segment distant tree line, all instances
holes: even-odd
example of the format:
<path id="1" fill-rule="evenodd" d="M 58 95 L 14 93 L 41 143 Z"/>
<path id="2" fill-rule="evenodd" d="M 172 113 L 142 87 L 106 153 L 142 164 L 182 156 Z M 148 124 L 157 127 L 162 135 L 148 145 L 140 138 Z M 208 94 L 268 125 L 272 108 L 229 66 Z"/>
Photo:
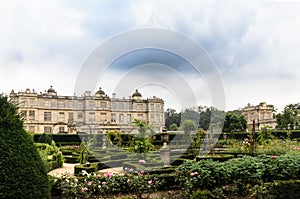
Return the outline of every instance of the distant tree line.
<path id="1" fill-rule="evenodd" d="M 165 125 L 168 130 L 177 130 L 182 125 L 181 123 L 186 120 L 191 120 L 196 121 L 197 127 L 207 131 L 211 124 L 218 125 L 222 126 L 222 132 L 239 132 L 246 131 L 247 126 L 247 122 L 245 117 L 238 111 L 231 111 L 227 112 L 221 111 L 214 107 L 199 106 L 197 107 L 189 108 L 182 111 L 178 113 L 175 109 L 167 109 L 165 113 Z"/>
<path id="2" fill-rule="evenodd" d="M 184 120 L 190 120 L 197 121 L 196 124 L 198 128 L 201 128 L 206 131 L 209 128 L 210 124 L 214 124 L 219 121 L 224 121 L 222 129 L 222 132 L 241 132 L 246 131 L 247 127 L 247 122 L 245 117 L 239 110 L 225 112 L 221 111 L 214 107 L 199 106 L 197 107 L 189 108 L 182 111 L 178 112 L 174 109 L 168 108 L 165 113 L 165 125 L 168 130 L 178 130 Z M 283 111 L 279 113 L 275 114 L 275 116 L 277 123 L 276 129 L 281 130 L 300 130 L 300 103 L 295 103 L 286 105 Z"/>

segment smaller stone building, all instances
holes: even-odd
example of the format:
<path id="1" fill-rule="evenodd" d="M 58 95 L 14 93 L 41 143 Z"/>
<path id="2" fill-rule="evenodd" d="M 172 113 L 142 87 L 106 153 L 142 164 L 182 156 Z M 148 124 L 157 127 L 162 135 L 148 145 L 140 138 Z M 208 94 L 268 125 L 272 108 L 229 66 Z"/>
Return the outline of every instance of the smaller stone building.
<path id="1" fill-rule="evenodd" d="M 267 126 L 271 127 L 273 130 L 276 126 L 276 121 L 274 112 L 275 112 L 274 106 L 266 104 L 266 102 L 262 102 L 258 105 L 251 105 L 249 102 L 247 106 L 241 109 L 241 113 L 246 117 L 248 128 L 249 131 L 252 131 L 253 127 L 253 123 L 254 121 L 255 131 L 257 131 L 262 128 L 262 127 Z"/>

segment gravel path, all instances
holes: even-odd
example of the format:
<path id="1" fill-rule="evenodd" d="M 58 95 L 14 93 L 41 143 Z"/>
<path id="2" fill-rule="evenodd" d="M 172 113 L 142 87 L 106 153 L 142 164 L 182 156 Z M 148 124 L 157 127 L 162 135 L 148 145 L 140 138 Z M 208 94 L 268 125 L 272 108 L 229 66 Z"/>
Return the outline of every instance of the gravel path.
<path id="1" fill-rule="evenodd" d="M 67 172 L 72 176 L 74 175 L 74 166 L 77 165 L 78 165 L 78 163 L 76 164 L 64 163 L 63 167 L 61 168 L 55 169 L 49 172 L 48 174 L 52 175 L 53 176 L 61 177 L 62 175 L 63 174 Z M 116 174 L 122 174 L 123 172 L 123 168 L 121 167 L 118 167 L 114 168 L 110 168 L 97 171 L 100 172 L 108 172 Z"/>
<path id="2" fill-rule="evenodd" d="M 59 177 L 61 177 L 61 175 L 67 172 L 71 175 L 73 176 L 74 174 L 74 166 L 77 165 L 78 165 L 78 163 L 76 164 L 64 163 L 62 168 L 55 169 L 49 172 L 48 174 Z"/>

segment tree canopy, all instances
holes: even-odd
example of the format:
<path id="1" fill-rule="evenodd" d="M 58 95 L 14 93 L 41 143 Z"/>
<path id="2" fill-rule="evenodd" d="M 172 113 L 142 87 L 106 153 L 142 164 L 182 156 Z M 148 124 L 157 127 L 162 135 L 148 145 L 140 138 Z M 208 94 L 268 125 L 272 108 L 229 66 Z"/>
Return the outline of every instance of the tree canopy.
<path id="1" fill-rule="evenodd" d="M 175 109 L 172 109 L 168 108 L 165 113 L 165 125 L 168 130 L 171 130 L 170 127 L 172 124 L 176 124 L 177 128 L 178 127 L 180 126 L 181 118 L 181 113 L 177 113 Z M 174 125 L 173 126 L 174 128 Z"/>
<path id="2" fill-rule="evenodd" d="M 226 112 L 224 124 L 222 132 L 241 132 L 246 130 L 247 126 L 247 122 L 244 115 L 237 111 L 234 111 L 230 112 Z"/>
<path id="3" fill-rule="evenodd" d="M 276 116 L 277 122 L 277 127 L 275 128 L 282 129 L 299 129 L 300 125 L 300 103 L 295 103 L 297 104 L 288 104 L 281 113 L 277 114 Z"/>

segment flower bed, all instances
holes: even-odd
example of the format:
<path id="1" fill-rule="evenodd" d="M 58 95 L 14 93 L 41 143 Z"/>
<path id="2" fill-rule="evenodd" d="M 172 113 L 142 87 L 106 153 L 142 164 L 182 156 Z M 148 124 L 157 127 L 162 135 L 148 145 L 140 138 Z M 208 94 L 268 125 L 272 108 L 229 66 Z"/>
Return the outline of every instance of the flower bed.
<path id="1" fill-rule="evenodd" d="M 131 168 L 124 168 L 125 175 L 113 175 L 109 173 L 101 174 L 97 173 L 89 174 L 85 171 L 77 177 L 64 176 L 62 179 L 55 179 L 53 186 L 63 197 L 72 198 L 82 198 L 101 195 L 105 198 L 105 195 L 118 194 L 132 194 L 139 196 L 144 193 L 149 194 L 158 190 L 175 189 L 180 188 L 182 197 L 195 198 L 205 195 L 208 197 L 214 195 L 220 198 L 241 197 L 246 197 L 246 198 L 267 196 L 271 194 L 276 198 L 281 194 L 286 195 L 288 199 L 292 195 L 296 197 L 298 192 L 296 191 L 300 189 L 300 155 L 269 156 L 265 156 L 254 157 L 246 156 L 229 160 L 226 162 L 216 162 L 211 160 L 191 161 L 186 161 L 176 169 L 173 167 L 163 167 L 148 173 L 142 170 L 135 170 Z M 293 195 L 285 193 L 288 186 L 293 187 Z M 89 166 L 94 168 L 99 167 L 99 164 L 91 164 L 81 169 L 83 169 Z"/>

